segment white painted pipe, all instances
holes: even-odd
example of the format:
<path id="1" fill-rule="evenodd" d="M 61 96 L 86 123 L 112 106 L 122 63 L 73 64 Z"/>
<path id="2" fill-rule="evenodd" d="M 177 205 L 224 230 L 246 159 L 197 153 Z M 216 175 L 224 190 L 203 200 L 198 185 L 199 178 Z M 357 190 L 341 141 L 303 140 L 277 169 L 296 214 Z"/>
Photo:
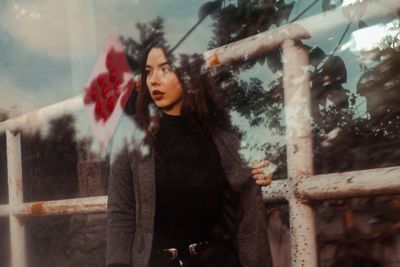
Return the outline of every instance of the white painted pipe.
<path id="1" fill-rule="evenodd" d="M 8 178 L 9 200 L 9 208 L 12 209 L 22 204 L 23 202 L 23 194 L 22 171 L 21 146 L 21 141 L 20 134 L 15 135 L 10 131 L 6 130 L 7 152 L 7 162 Z M 12 266 L 19 267 L 26 267 L 26 265 L 25 227 L 22 220 L 13 215 L 9 215 L 11 243 L 11 260 Z"/>
<path id="2" fill-rule="evenodd" d="M 379 195 L 387 195 L 400 194 L 400 167 L 388 167 L 390 168 L 373 169 L 349 172 L 318 175 L 305 179 L 299 181 L 297 185 L 297 192 L 300 198 L 316 200 L 320 200 L 355 197 Z"/>
<path id="3" fill-rule="evenodd" d="M 107 196 L 100 196 L 98 197 L 92 197 L 51 201 L 39 202 L 25 203 L 16 208 L 17 209 L 12 210 L 12 214 L 16 216 L 40 216 L 55 215 L 78 214 L 101 213 L 106 212 L 107 206 Z"/>
<path id="4" fill-rule="evenodd" d="M 305 179 L 313 174 L 312 143 L 310 99 L 309 74 L 304 67 L 308 65 L 308 54 L 302 46 L 298 45 L 292 40 L 285 40 L 282 45 L 282 50 L 284 58 L 283 71 L 284 98 L 286 127 L 288 179 L 289 190 L 287 196 L 289 204 L 289 213 L 291 240 L 291 253 L 292 267 L 317 267 L 317 248 L 315 224 L 315 215 L 312 208 L 299 200 L 295 192 L 296 185 L 300 180 Z"/>
<path id="5" fill-rule="evenodd" d="M 9 215 L 9 206 L 7 205 L 0 205 L 0 217 L 8 217 Z"/>
<path id="6" fill-rule="evenodd" d="M 7 120 L 0 123 L 0 133 L 9 130 L 13 131 L 17 129 L 26 129 L 33 126 L 43 123 L 47 122 L 54 118 L 57 118 L 66 114 L 70 114 L 79 111 L 83 109 L 83 101 L 82 96 L 77 96 L 58 103 L 53 104 L 25 114 Z"/>
<path id="7" fill-rule="evenodd" d="M 281 179 L 283 180 L 277 180 L 273 181 L 270 185 L 262 187 L 262 192 L 264 201 L 270 203 L 286 201 L 288 193 L 290 189 L 288 183 L 286 179 Z"/>

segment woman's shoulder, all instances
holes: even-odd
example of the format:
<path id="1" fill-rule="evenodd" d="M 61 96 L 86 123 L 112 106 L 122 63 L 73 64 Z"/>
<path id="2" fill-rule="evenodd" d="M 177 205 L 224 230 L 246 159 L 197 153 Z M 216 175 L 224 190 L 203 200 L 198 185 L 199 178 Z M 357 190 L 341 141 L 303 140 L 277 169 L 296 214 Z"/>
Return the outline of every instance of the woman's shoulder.
<path id="1" fill-rule="evenodd" d="M 240 137 L 238 129 L 234 127 L 230 127 L 228 128 L 219 128 L 214 131 L 213 136 L 214 143 L 217 145 L 218 150 L 222 153 L 226 152 L 235 155 L 236 158 L 242 160 L 239 154 L 240 148 Z"/>
<path id="2" fill-rule="evenodd" d="M 134 153 L 140 150 L 145 153 L 143 146 L 145 142 L 146 133 L 139 125 L 135 117 L 133 116 L 125 116 L 127 115 L 121 117 L 116 128 L 112 138 L 112 154 L 124 152 L 122 153 Z"/>
<path id="3" fill-rule="evenodd" d="M 215 138 L 219 138 L 224 140 L 227 141 L 234 142 L 238 142 L 239 140 L 239 133 L 238 129 L 231 125 L 227 125 L 229 126 L 225 126 L 221 127 L 221 126 L 215 128 L 212 134 Z"/>

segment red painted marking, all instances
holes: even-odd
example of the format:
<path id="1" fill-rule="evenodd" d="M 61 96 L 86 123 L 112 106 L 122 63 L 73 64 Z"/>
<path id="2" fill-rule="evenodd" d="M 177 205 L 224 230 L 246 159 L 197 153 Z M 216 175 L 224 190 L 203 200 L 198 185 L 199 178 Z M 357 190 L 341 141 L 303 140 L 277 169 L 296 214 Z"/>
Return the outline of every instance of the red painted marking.
<path id="1" fill-rule="evenodd" d="M 220 62 L 219 58 L 217 54 L 213 54 L 210 58 L 209 61 L 211 66 L 215 66 L 220 64 Z"/>
<path id="2" fill-rule="evenodd" d="M 42 215 L 44 213 L 43 208 L 43 202 L 38 202 L 40 203 L 35 203 L 31 205 L 31 211 L 33 215 Z"/>
<path id="3" fill-rule="evenodd" d="M 107 72 L 100 73 L 99 75 L 92 80 L 89 87 L 85 88 L 84 99 L 85 105 L 91 104 L 95 104 L 95 117 L 96 121 L 101 121 L 106 122 L 114 111 L 116 101 L 120 95 L 122 90 L 120 87 L 123 82 L 124 73 L 131 71 L 129 66 L 125 58 L 125 55 L 123 51 L 117 51 L 112 48 L 107 52 L 106 61 Z M 133 78 L 128 83 L 126 92 L 124 94 L 124 101 L 120 102 L 124 106 L 126 102 L 125 98 L 128 98 L 134 85 Z"/>

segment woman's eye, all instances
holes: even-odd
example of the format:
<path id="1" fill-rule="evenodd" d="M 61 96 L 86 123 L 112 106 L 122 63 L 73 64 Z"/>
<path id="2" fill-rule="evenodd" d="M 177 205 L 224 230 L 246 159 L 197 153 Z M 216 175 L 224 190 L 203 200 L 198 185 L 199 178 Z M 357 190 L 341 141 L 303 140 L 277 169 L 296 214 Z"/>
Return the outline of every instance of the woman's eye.
<path id="1" fill-rule="evenodd" d="M 147 69 L 146 69 L 145 73 L 146 71 L 146 75 L 151 75 L 151 70 Z"/>
<path id="2" fill-rule="evenodd" d="M 167 74 L 171 72 L 171 70 L 170 66 L 164 66 L 161 68 L 161 72 L 164 74 Z"/>

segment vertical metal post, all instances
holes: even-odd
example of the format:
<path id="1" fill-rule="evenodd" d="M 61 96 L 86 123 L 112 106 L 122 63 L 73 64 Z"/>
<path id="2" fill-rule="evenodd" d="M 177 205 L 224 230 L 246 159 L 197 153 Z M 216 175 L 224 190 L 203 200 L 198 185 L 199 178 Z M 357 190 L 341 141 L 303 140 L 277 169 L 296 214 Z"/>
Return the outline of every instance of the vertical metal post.
<path id="1" fill-rule="evenodd" d="M 21 139 L 19 134 L 14 135 L 11 131 L 6 130 L 7 152 L 8 184 L 9 192 L 9 206 L 10 214 L 9 218 L 10 222 L 11 250 L 11 267 L 26 267 L 26 257 L 25 234 L 25 228 L 22 220 L 12 213 L 23 203 L 22 165 L 21 152 Z"/>
<path id="2" fill-rule="evenodd" d="M 317 267 L 317 250 L 315 226 L 315 215 L 313 209 L 306 204 L 302 200 L 296 193 L 297 184 L 299 180 L 305 179 L 313 174 L 312 147 L 311 121 L 310 108 L 310 96 L 309 75 L 306 68 L 308 64 L 308 54 L 301 45 L 296 44 L 293 40 L 285 40 L 282 45 L 284 60 L 283 66 L 284 72 L 284 78 L 283 82 L 284 86 L 286 126 L 287 150 L 288 178 L 290 190 L 288 194 L 288 198 L 290 213 L 291 248 L 292 260 L 292 267 Z"/>

